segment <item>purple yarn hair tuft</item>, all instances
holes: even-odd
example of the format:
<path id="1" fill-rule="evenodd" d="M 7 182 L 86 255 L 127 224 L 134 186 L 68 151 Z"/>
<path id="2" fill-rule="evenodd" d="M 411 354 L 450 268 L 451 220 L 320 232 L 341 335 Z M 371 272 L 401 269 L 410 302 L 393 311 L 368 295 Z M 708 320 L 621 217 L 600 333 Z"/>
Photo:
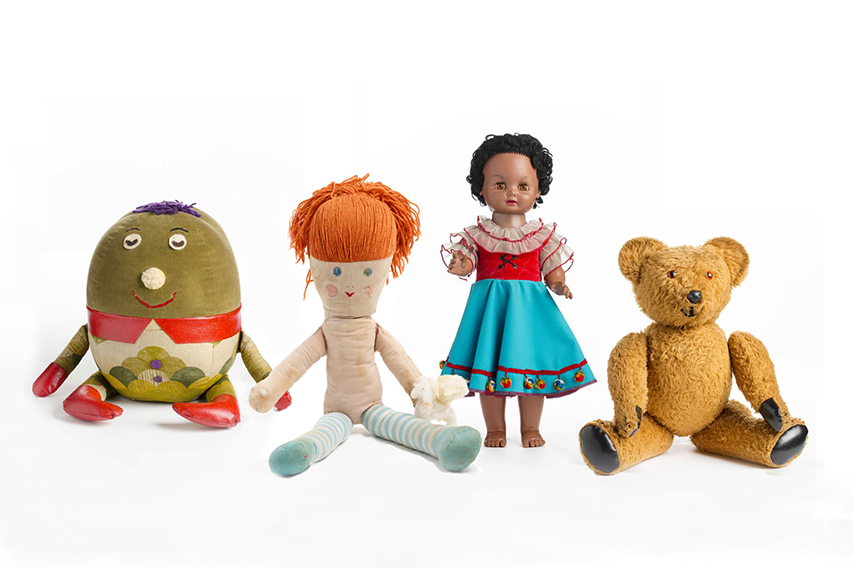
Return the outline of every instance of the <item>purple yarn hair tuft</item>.
<path id="1" fill-rule="evenodd" d="M 174 201 L 166 201 L 151 203 L 137 207 L 131 213 L 152 213 L 158 215 L 166 214 L 173 215 L 181 212 L 190 214 L 200 218 L 202 215 L 193 208 L 197 203 L 188 205 L 176 200 Z"/>

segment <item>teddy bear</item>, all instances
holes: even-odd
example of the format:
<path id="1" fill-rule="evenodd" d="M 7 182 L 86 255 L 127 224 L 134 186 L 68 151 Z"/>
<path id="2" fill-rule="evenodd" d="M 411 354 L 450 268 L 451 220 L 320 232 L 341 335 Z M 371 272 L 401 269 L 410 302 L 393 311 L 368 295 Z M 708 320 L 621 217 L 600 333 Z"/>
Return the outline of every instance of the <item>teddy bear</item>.
<path id="1" fill-rule="evenodd" d="M 732 457 L 774 468 L 785 466 L 803 451 L 809 431 L 802 420 L 792 417 L 779 392 L 774 366 L 764 345 L 748 332 L 733 332 L 729 338 L 715 322 L 730 299 L 732 289 L 744 280 L 750 260 L 742 244 L 728 237 L 713 238 L 701 246 L 670 247 L 652 238 L 641 237 L 628 241 L 619 252 L 619 269 L 632 284 L 638 307 L 654 321 L 641 333 L 629 333 L 616 344 L 608 361 L 608 385 L 614 404 L 613 421 L 594 420 L 580 430 L 581 451 L 588 466 L 598 474 L 611 475 L 668 450 L 675 436 L 689 436 L 692 443 L 702 451 Z M 730 398 L 733 376 L 743 395 L 762 418 L 756 417 L 744 404 Z"/>

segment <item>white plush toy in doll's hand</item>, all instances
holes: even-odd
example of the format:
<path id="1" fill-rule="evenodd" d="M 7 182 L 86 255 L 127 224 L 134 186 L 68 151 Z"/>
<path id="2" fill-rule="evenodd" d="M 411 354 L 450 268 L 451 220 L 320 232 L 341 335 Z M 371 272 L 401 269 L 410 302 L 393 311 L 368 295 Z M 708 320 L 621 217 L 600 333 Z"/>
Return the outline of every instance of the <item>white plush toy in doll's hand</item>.
<path id="1" fill-rule="evenodd" d="M 466 393 L 459 382 L 424 378 L 397 340 L 371 318 L 387 278 L 399 276 L 420 229 L 417 207 L 400 194 L 380 183 L 366 182 L 367 176 L 330 184 L 301 203 L 292 216 L 289 229 L 291 244 L 300 262 L 309 256 L 310 275 L 323 302 L 325 318 L 321 327 L 250 391 L 250 404 L 257 412 L 266 412 L 320 357 L 327 357 L 327 386 L 323 415 L 312 430 L 274 450 L 268 459 L 272 471 L 283 476 L 299 473 L 329 454 L 347 438 L 354 424 L 362 424 L 374 435 L 436 457 L 447 470 L 460 471 L 476 459 L 482 438 L 475 429 L 463 426 L 439 426 L 412 415 L 398 412 L 382 404 L 382 387 L 374 357 L 376 351 L 415 403 L 418 416 L 456 421 L 448 403 Z"/>

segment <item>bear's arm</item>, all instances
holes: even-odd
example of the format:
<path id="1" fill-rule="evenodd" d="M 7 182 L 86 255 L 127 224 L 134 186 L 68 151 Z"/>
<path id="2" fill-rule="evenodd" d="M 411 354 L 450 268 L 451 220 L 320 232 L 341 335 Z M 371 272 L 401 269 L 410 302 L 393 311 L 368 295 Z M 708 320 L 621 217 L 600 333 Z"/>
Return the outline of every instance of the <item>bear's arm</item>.
<path id="1" fill-rule="evenodd" d="M 733 371 L 738 387 L 755 410 L 759 412 L 772 427 L 778 431 L 782 424 L 789 415 L 788 409 L 780 394 L 774 367 L 767 350 L 761 341 L 750 334 L 745 332 L 733 332 L 728 341 L 728 347 Z"/>
<path id="2" fill-rule="evenodd" d="M 646 335 L 642 333 L 631 333 L 622 338 L 612 350 L 608 363 L 608 385 L 614 404 L 614 417 L 617 433 L 623 437 L 629 437 L 639 428 L 641 417 L 648 404 L 648 387 L 647 383 L 648 369 L 648 347 Z"/>

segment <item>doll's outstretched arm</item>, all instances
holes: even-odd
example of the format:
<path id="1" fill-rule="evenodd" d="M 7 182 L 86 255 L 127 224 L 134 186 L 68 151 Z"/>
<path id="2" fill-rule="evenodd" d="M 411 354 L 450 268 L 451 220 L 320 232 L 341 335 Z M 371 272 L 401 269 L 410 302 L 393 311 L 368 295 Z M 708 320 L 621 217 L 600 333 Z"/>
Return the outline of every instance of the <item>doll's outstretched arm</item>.
<path id="1" fill-rule="evenodd" d="M 773 364 L 768 352 L 762 342 L 747 332 L 733 332 L 728 341 L 728 346 L 734 375 L 739 388 L 753 408 L 760 413 L 771 427 L 778 432 L 782 429 L 783 425 L 791 420 L 788 409 L 780 394 Z"/>
<path id="2" fill-rule="evenodd" d="M 50 395 L 59 388 L 85 355 L 89 349 L 88 326 L 83 324 L 59 356 L 42 373 L 33 383 L 32 390 L 36 396 L 43 397 Z"/>
<path id="3" fill-rule="evenodd" d="M 464 253 L 458 251 L 454 251 L 447 265 L 447 272 L 461 277 L 466 277 L 470 275 L 474 267 L 474 263 L 466 257 Z"/>
<path id="4" fill-rule="evenodd" d="M 556 268 L 548 274 L 545 278 L 548 288 L 554 293 L 570 299 L 574 298 L 569 288 L 565 282 L 565 271 L 561 268 Z"/>
<path id="5" fill-rule="evenodd" d="M 253 387 L 249 396 L 250 406 L 255 410 L 262 413 L 268 412 L 296 381 L 304 375 L 310 367 L 326 354 L 326 348 L 325 339 L 321 329 L 319 329 L 282 361 L 268 376 Z"/>
<path id="6" fill-rule="evenodd" d="M 624 438 L 632 437 L 639 427 L 641 419 L 648 406 L 648 349 L 646 336 L 641 333 L 631 333 L 622 338 L 612 350 L 608 363 L 608 384 L 614 404 L 614 420 L 618 434 Z"/>

